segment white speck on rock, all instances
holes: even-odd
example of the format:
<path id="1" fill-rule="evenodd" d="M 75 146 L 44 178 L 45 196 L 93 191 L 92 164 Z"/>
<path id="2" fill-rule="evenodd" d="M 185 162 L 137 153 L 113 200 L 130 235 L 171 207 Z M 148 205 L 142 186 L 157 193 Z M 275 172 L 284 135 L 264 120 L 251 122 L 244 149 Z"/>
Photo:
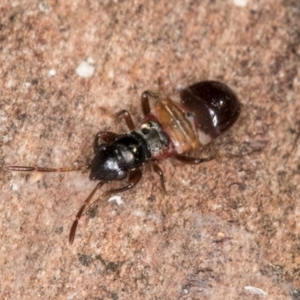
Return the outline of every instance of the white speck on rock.
<path id="1" fill-rule="evenodd" d="M 55 76 L 56 74 L 56 70 L 54 69 L 50 69 L 48 72 L 48 76 L 51 77 Z"/>
<path id="2" fill-rule="evenodd" d="M 17 191 L 19 188 L 17 184 L 13 183 L 12 185 L 11 183 L 11 188 L 13 191 Z"/>
<path id="3" fill-rule="evenodd" d="M 117 204 L 118 205 L 124 204 L 124 202 L 120 196 L 113 196 L 109 198 L 108 201 L 109 202 L 113 202 L 114 200 Z"/>
<path id="4" fill-rule="evenodd" d="M 25 81 L 24 86 L 27 90 L 31 85 L 31 83 L 29 82 L 26 82 Z"/>
<path id="5" fill-rule="evenodd" d="M 233 2 L 236 6 L 241 7 L 246 7 L 247 3 L 248 5 L 248 0 L 233 0 Z"/>
<path id="6" fill-rule="evenodd" d="M 94 72 L 95 68 L 94 63 L 96 62 L 93 60 L 94 59 L 89 57 L 86 61 L 84 61 L 80 62 L 80 63 L 76 69 L 76 71 L 77 75 L 83 78 L 88 78 L 92 76 Z"/>
<path id="7" fill-rule="evenodd" d="M 264 291 L 261 289 L 251 286 L 245 286 L 244 289 L 250 293 L 256 295 L 264 296 L 268 296 L 268 294 Z"/>

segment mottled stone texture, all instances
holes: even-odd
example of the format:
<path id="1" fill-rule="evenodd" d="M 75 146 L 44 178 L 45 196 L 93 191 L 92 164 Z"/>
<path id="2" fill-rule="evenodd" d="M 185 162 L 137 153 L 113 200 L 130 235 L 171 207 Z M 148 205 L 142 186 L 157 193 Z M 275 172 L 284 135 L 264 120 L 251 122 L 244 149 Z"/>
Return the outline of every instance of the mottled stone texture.
<path id="1" fill-rule="evenodd" d="M 0 172 L 0 299 L 253 299 L 300 299 L 300 82 L 300 2 L 296 0 L 250 0 L 246 7 L 236 7 L 232 1 L 58 1 L 3 1 L 0 5 L 0 158 L 3 164 L 39 165 L 52 167 L 82 165 L 90 160 L 93 136 L 100 130 L 125 131 L 124 122 L 111 122 L 111 114 L 121 109 L 129 109 L 137 122 L 141 119 L 140 94 L 147 89 L 177 99 L 180 88 L 204 79 L 220 80 L 230 85 L 239 96 L 243 106 L 240 119 L 229 132 L 215 141 L 207 151 L 219 151 L 215 160 L 196 167 L 183 166 L 170 159 L 160 163 L 167 181 L 168 196 L 161 194 L 158 178 L 146 168 L 143 180 L 136 189 L 122 194 L 123 204 L 103 201 L 80 222 L 74 245 L 68 246 L 68 231 L 79 208 L 96 183 L 90 182 L 86 173 L 53 174 Z M 81 78 L 75 70 L 83 61 L 87 61 L 96 69 L 90 78 Z"/>

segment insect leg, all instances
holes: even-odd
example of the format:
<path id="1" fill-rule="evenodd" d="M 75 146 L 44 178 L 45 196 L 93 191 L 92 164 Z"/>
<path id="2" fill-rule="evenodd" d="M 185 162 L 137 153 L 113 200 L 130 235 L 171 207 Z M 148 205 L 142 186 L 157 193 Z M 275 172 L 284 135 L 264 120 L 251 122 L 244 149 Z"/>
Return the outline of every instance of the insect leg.
<path id="1" fill-rule="evenodd" d="M 122 110 L 120 111 L 115 114 L 114 115 L 115 118 L 121 117 L 122 116 L 124 118 L 127 125 L 127 126 L 131 131 L 135 129 L 135 127 L 130 114 L 127 110 Z"/>
<path id="2" fill-rule="evenodd" d="M 206 162 L 214 159 L 217 156 L 214 156 L 206 158 L 197 158 L 184 155 L 180 154 L 175 154 L 173 157 L 177 160 L 183 163 L 189 164 L 193 165 L 203 163 L 201 162 Z"/>
<path id="3" fill-rule="evenodd" d="M 152 165 L 153 171 L 159 175 L 162 189 L 165 194 L 167 194 L 167 192 L 165 186 L 165 182 L 163 172 L 159 165 L 155 162 L 152 162 Z"/>
<path id="4" fill-rule="evenodd" d="M 123 192 L 127 190 L 131 189 L 136 186 L 139 181 L 141 180 L 142 176 L 142 171 L 139 169 L 133 169 L 135 170 L 130 170 L 128 176 L 128 184 L 125 186 L 120 188 L 108 190 L 105 194 L 107 195 L 111 195 L 111 194 Z"/>
<path id="5" fill-rule="evenodd" d="M 100 131 L 100 132 L 96 134 L 94 141 L 94 151 L 96 154 L 99 144 L 99 139 L 100 139 L 109 144 L 113 142 L 118 135 L 118 134 L 111 132 L 106 132 Z"/>
<path id="6" fill-rule="evenodd" d="M 139 181 L 140 181 L 142 177 L 142 173 L 140 169 L 137 169 L 129 171 L 128 180 L 129 183 L 125 186 L 120 188 L 114 189 L 109 190 L 105 192 L 105 196 L 109 196 L 112 194 L 123 192 L 127 190 L 131 189 L 136 186 Z M 99 200 L 95 200 L 95 201 L 91 203 L 90 207 L 94 206 L 98 201 Z"/>
<path id="7" fill-rule="evenodd" d="M 149 96 L 154 98 L 158 98 L 158 95 L 154 93 L 148 91 L 144 91 L 141 96 L 141 103 L 142 109 L 144 116 L 150 113 L 150 107 L 149 100 Z"/>

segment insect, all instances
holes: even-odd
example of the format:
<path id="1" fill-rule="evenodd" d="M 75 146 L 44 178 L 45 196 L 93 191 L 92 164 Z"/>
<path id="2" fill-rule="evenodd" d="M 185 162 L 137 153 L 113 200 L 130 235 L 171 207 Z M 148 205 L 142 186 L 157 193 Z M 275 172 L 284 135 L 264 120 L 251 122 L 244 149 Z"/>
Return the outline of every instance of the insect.
<path id="1" fill-rule="evenodd" d="M 128 183 L 122 187 L 106 191 L 105 196 L 131 189 L 136 186 L 142 177 L 141 167 L 146 163 L 150 163 L 154 172 L 158 174 L 163 191 L 166 191 L 163 172 L 158 164 L 159 160 L 171 157 L 188 164 L 197 164 L 213 159 L 211 158 L 197 158 L 186 155 L 191 151 L 199 148 L 229 129 L 238 119 L 240 112 L 240 103 L 234 92 L 225 84 L 215 81 L 201 81 L 180 91 L 181 102 L 177 103 L 167 98 L 160 101 L 150 110 L 149 97 L 159 98 L 156 94 L 146 91 L 141 94 L 141 103 L 144 119 L 135 127 L 130 114 L 127 110 L 122 110 L 115 114 L 116 118 L 123 117 L 130 132 L 125 134 L 119 134 L 108 131 L 101 131 L 96 134 L 94 141 L 94 156 L 89 166 L 84 166 L 90 169 L 90 179 L 99 181 L 79 210 L 71 227 L 69 235 L 69 243 L 73 244 L 79 220 L 95 194 L 105 183 L 127 179 Z M 19 171 L 60 172 L 77 171 L 85 168 L 50 168 L 23 166 L 4 166 L 7 171 Z"/>

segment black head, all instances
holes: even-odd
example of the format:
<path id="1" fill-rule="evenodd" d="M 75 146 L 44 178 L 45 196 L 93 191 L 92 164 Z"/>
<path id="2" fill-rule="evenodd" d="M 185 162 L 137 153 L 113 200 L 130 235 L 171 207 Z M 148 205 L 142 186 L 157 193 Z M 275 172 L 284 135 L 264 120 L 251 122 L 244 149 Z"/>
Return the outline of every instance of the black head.
<path id="1" fill-rule="evenodd" d="M 240 104 L 236 95 L 228 86 L 220 82 L 214 81 L 203 81 L 190 86 L 182 90 L 180 94 L 181 102 L 193 115 L 198 126 L 201 131 L 212 138 L 215 138 L 230 128 L 237 120 L 240 112 Z"/>
<path id="2" fill-rule="evenodd" d="M 93 180 L 100 180 L 105 181 L 120 180 L 124 179 L 127 175 L 126 170 L 120 168 L 120 160 L 112 145 L 105 144 L 101 144 L 98 148 L 93 159 L 91 164 L 91 168 L 90 179 Z"/>
<path id="3" fill-rule="evenodd" d="M 145 141 L 140 135 L 131 132 L 130 134 L 119 135 L 111 144 L 102 144 L 98 146 L 91 164 L 90 180 L 100 180 L 105 181 L 120 180 L 124 179 L 127 175 L 127 171 L 141 167 L 145 163 L 149 156 Z"/>

